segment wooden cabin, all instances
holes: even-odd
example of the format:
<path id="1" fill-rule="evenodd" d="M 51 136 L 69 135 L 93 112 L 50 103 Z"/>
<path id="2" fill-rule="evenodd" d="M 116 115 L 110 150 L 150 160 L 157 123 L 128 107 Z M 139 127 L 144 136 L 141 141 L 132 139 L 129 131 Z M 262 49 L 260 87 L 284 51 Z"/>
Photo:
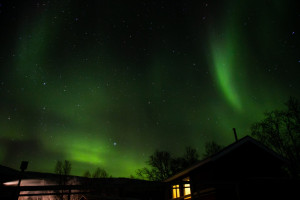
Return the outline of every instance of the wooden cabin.
<path id="1" fill-rule="evenodd" d="M 295 195 L 296 189 L 299 185 L 299 181 L 289 179 L 283 167 L 287 163 L 283 158 L 253 138 L 247 136 L 228 146 L 214 155 L 196 164 L 165 180 L 169 184 L 168 189 L 168 199 L 199 199 L 210 200 L 229 199 L 233 200 L 248 199 L 272 199 L 280 197 L 285 200 L 287 196 Z"/>

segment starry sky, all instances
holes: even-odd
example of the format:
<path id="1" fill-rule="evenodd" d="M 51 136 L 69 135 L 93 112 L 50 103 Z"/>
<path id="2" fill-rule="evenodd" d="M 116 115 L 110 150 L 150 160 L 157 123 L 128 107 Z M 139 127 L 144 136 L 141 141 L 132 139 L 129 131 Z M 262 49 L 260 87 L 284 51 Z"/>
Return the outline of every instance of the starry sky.
<path id="1" fill-rule="evenodd" d="M 250 125 L 262 118 L 265 111 L 283 108 L 290 95 L 299 98 L 300 84 L 299 25 L 300 13 L 295 1 L 245 0 L 199 0 L 195 1 L 173 0 L 158 1 L 154 0 L 107 0 L 99 1 L 91 0 L 73 1 L 48 0 L 6 1 L 0 0 L 0 164 L 18 169 L 22 160 L 29 160 L 28 171 L 53 172 L 56 161 L 66 159 L 72 161 L 72 175 L 82 175 L 85 170 L 94 171 L 97 167 L 101 167 L 114 177 L 128 177 L 135 174 L 136 169 L 144 167 L 147 159 L 156 149 L 169 151 L 175 156 L 182 156 L 185 146 L 191 146 L 198 149 L 199 154 L 203 154 L 205 142 L 213 140 L 224 146 L 234 142 L 232 127 L 236 127 L 239 138 L 250 134 Z"/>

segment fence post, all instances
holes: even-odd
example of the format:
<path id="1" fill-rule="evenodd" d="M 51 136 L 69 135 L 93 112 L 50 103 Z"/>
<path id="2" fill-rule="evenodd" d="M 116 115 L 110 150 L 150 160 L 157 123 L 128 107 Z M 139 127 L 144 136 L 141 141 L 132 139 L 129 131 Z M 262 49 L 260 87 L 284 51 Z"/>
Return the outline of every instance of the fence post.
<path id="1" fill-rule="evenodd" d="M 71 188 L 67 191 L 69 191 L 68 194 L 68 200 L 70 200 Z"/>

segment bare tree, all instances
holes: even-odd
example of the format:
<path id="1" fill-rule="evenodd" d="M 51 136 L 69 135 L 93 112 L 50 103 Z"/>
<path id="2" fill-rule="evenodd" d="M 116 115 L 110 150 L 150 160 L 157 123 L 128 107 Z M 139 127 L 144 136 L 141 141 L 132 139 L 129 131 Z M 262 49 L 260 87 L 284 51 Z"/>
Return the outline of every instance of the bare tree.
<path id="1" fill-rule="evenodd" d="M 56 161 L 58 162 L 56 163 L 54 172 L 57 174 L 66 176 L 70 175 L 70 174 L 72 167 L 71 162 L 67 160 L 63 161 L 65 162 L 60 161 Z"/>
<path id="2" fill-rule="evenodd" d="M 156 181 L 160 181 L 164 180 L 178 172 L 198 162 L 198 156 L 197 150 L 191 147 L 186 147 L 183 157 L 173 158 L 169 152 L 165 151 L 155 151 L 153 155 L 150 156 L 147 162 L 149 166 L 149 168 L 145 167 L 136 171 L 137 176 L 143 179 L 151 180 Z"/>
<path id="3" fill-rule="evenodd" d="M 156 169 L 152 168 L 150 169 L 146 167 L 140 169 L 139 168 L 136 172 L 137 177 L 142 178 L 140 179 L 155 181 L 159 181 L 160 179 L 158 175 L 159 172 Z"/>
<path id="4" fill-rule="evenodd" d="M 186 168 L 190 166 L 189 165 L 187 161 L 184 157 L 176 157 L 178 158 L 173 158 L 171 161 L 171 167 L 172 175 L 176 174 L 176 173 L 181 171 Z"/>
<path id="5" fill-rule="evenodd" d="M 158 180 L 163 180 L 169 177 L 172 173 L 171 168 L 171 164 L 172 158 L 170 153 L 165 151 L 157 151 L 152 155 L 151 155 L 148 161 L 148 164 L 154 168 L 154 171 L 158 172 L 157 176 Z"/>
<path id="6" fill-rule="evenodd" d="M 103 169 L 99 167 L 98 167 L 93 174 L 93 176 L 91 177 L 96 178 L 108 178 L 108 173 Z"/>
<path id="7" fill-rule="evenodd" d="M 262 121 L 255 123 L 251 126 L 251 134 L 260 141 L 267 146 L 288 160 L 289 162 L 287 169 L 291 176 L 295 177 L 300 175 L 300 106 L 298 100 L 292 97 L 285 104 L 287 108 L 286 110 L 276 110 L 265 113 L 265 117 Z"/>
<path id="8" fill-rule="evenodd" d="M 185 149 L 185 153 L 183 157 L 185 159 L 187 167 L 192 165 L 198 162 L 199 160 L 199 156 L 196 149 L 189 146 L 188 145 Z"/>
<path id="9" fill-rule="evenodd" d="M 63 161 L 65 162 L 59 161 L 57 161 L 55 167 L 54 172 L 59 175 L 59 177 L 58 184 L 62 186 L 66 185 L 68 180 L 68 175 L 69 177 L 72 167 L 71 162 L 67 160 Z M 57 198 L 62 200 L 65 197 L 62 195 L 58 195 Z M 62 192 L 63 192 L 63 190 L 59 191 Z"/>
<path id="10" fill-rule="evenodd" d="M 143 179 L 146 179 L 154 181 L 160 181 L 164 180 L 170 176 L 171 174 L 172 176 L 172 171 L 171 166 L 172 158 L 170 153 L 165 151 L 160 151 L 156 150 L 153 155 L 150 156 L 148 162 L 147 160 L 147 164 L 151 167 L 149 168 L 145 167 L 136 171 L 137 176 Z"/>
<path id="11" fill-rule="evenodd" d="M 67 160 L 65 160 L 63 164 L 63 175 L 67 176 L 71 174 L 70 173 L 72 168 L 71 162 Z"/>
<path id="12" fill-rule="evenodd" d="M 203 158 L 206 158 L 215 154 L 222 150 L 223 147 L 215 142 L 216 141 L 211 141 L 206 143 L 205 144 L 205 153 L 203 154 Z"/>
<path id="13" fill-rule="evenodd" d="M 91 174 L 89 170 L 88 170 L 84 172 L 83 177 L 90 178 L 91 178 Z"/>
<path id="14" fill-rule="evenodd" d="M 196 149 L 189 146 L 187 146 L 183 155 L 183 157 L 179 157 L 175 158 L 172 159 L 171 164 L 172 174 L 176 174 L 176 173 L 185 169 L 191 166 L 199 161 L 199 156 Z"/>
<path id="15" fill-rule="evenodd" d="M 57 161 L 55 167 L 54 172 L 57 174 L 62 175 L 63 173 L 63 165 L 61 161 Z"/>

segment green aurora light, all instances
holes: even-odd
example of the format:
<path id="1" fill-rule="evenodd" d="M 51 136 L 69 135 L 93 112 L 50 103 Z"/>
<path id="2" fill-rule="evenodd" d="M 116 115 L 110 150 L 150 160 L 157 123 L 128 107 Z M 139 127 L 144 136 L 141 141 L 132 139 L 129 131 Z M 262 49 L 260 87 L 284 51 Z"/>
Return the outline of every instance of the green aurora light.
<path id="1" fill-rule="evenodd" d="M 293 2 L 277 1 L 271 5 L 261 1 L 201 2 L 175 2 L 138 1 L 139 3 L 126 3 L 122 1 L 106 2 L 88 2 L 84 5 L 78 1 L 44 1 L 38 5 L 34 2 L 14 2 L 2 3 L 0 9 L 2 27 L 7 27 L 1 32 L 0 83 L 0 164 L 18 168 L 21 160 L 29 160 L 29 170 L 36 171 L 53 172 L 56 160 L 70 160 L 73 165 L 72 174 L 81 175 L 87 170 L 93 171 L 98 167 L 102 167 L 115 177 L 128 177 L 135 174 L 136 169 L 144 167 L 146 159 L 157 149 L 170 151 L 174 155 L 180 155 L 186 146 L 190 145 L 197 148 L 201 155 L 206 141 L 213 140 L 223 145 L 227 145 L 233 142 L 232 128 L 236 127 L 240 137 L 249 134 L 250 125 L 261 118 L 265 110 L 280 108 L 290 95 L 297 97 L 300 85 L 298 76 L 299 72 L 299 33 L 295 33 L 297 13 Z"/>

